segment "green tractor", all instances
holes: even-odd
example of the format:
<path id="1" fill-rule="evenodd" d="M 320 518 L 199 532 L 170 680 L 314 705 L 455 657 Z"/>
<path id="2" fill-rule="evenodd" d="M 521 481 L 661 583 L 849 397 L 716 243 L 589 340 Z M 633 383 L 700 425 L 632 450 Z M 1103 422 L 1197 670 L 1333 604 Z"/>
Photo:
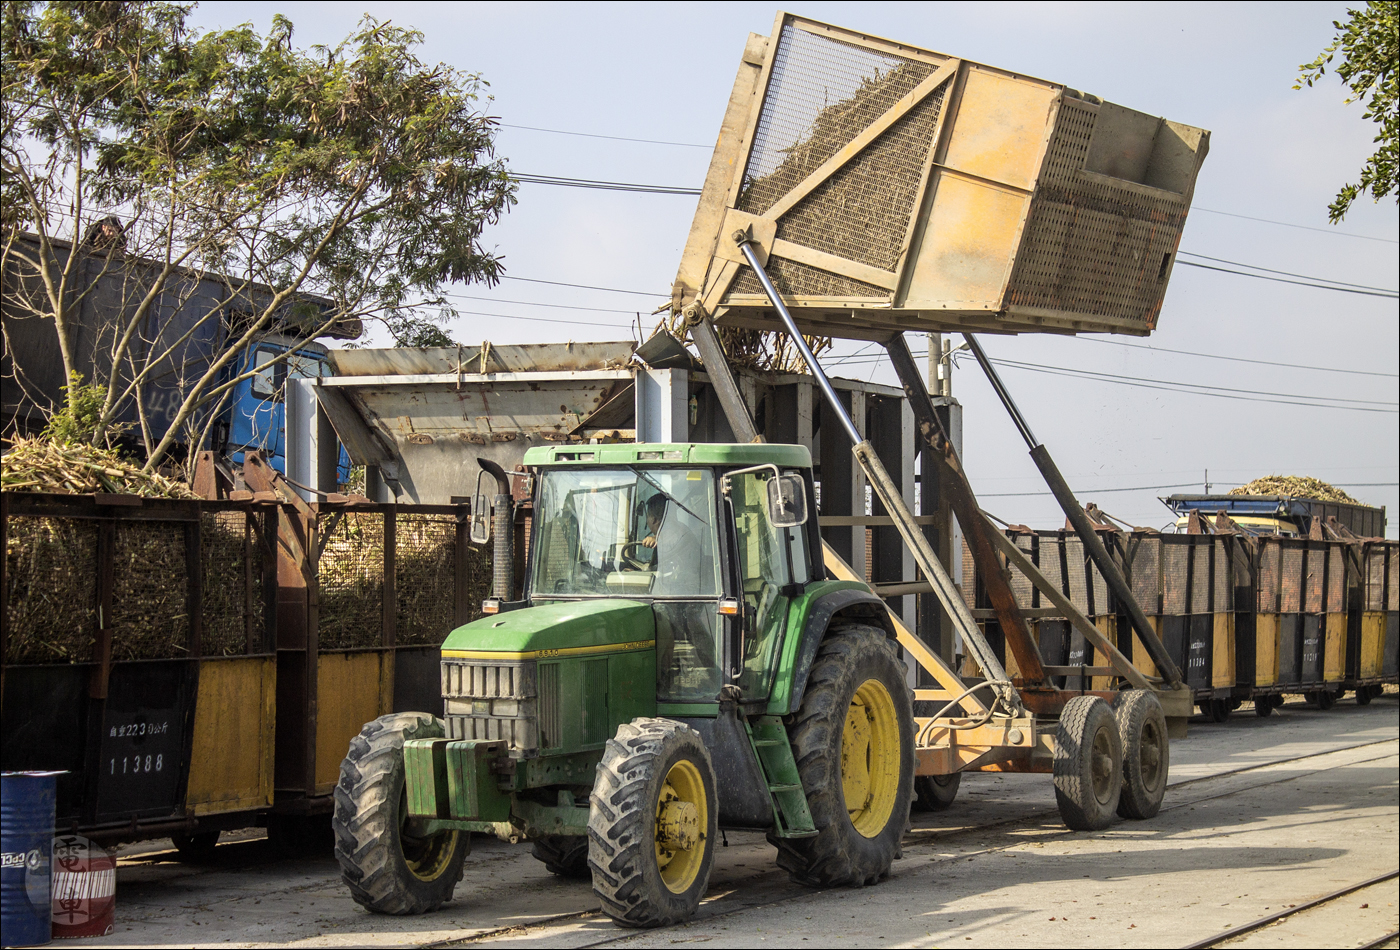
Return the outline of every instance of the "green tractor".
<path id="1" fill-rule="evenodd" d="M 793 880 L 815 886 L 872 884 L 888 873 L 906 826 L 915 779 L 915 741 L 910 689 L 885 605 L 866 584 L 826 579 L 807 448 L 772 444 L 577 444 L 529 449 L 517 496 L 532 498 L 533 516 L 523 597 L 487 601 L 488 615 L 453 631 L 442 646 L 443 719 L 422 712 L 387 715 L 368 724 L 351 744 L 335 793 L 336 853 L 353 899 L 376 913 L 409 914 L 431 911 L 451 897 L 476 832 L 532 843 L 534 855 L 557 875 L 590 879 L 604 912 L 624 927 L 671 925 L 693 915 L 707 887 L 720 829 L 764 830 Z M 509 563 L 510 485 L 500 469 L 494 509 L 497 568 Z"/>

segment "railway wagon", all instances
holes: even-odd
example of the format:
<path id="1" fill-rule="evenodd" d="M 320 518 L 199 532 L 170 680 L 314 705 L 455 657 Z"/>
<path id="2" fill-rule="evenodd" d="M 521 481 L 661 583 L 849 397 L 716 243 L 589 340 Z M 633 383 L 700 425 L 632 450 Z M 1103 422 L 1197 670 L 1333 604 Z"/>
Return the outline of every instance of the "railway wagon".
<path id="1" fill-rule="evenodd" d="M 304 816 L 328 812 L 343 750 L 365 720 L 403 709 L 441 710 L 438 673 L 443 632 L 477 615 L 489 575 L 488 555 L 465 543 L 466 520 L 463 506 L 387 505 L 338 499 L 307 506 L 270 491 L 225 500 L 172 500 L 123 495 L 68 495 L 6 491 L 3 496 L 5 598 L 0 640 L 4 730 L 0 761 L 4 770 L 59 770 L 57 828 L 106 843 L 170 836 L 190 858 L 212 849 L 221 830 L 258 825 L 294 832 Z"/>
<path id="2" fill-rule="evenodd" d="M 1136 598 L 1174 661 L 1180 666 L 1197 705 L 1208 718 L 1220 722 L 1246 700 L 1253 700 L 1257 714 L 1267 716 L 1289 694 L 1301 695 L 1324 710 L 1350 690 L 1363 705 L 1399 679 L 1400 626 L 1397 622 L 1397 572 L 1400 568 L 1400 543 L 1380 539 L 1356 540 L 1249 536 L 1243 533 L 1161 534 L 1151 531 L 1122 532 L 1105 526 L 1100 534 L 1130 582 Z M 1073 532 L 1012 528 L 1006 534 L 1096 627 L 1150 676 L 1153 666 L 1117 601 Z M 1031 585 L 1013 571 L 1012 588 L 1032 623 L 1047 663 L 1084 669 L 1080 674 L 1060 677 L 1062 689 L 1099 689 L 1091 668 L 1104 665 L 1104 657 Z M 964 557 L 964 597 L 998 651 L 1002 640 L 987 591 L 969 556 Z"/>

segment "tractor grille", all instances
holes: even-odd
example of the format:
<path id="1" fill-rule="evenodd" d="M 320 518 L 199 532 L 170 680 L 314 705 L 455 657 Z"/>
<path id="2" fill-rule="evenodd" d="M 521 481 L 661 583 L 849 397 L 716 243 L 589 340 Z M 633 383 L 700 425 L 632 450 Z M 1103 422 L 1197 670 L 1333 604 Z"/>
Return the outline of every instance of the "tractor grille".
<path id="1" fill-rule="evenodd" d="M 442 663 L 442 693 L 444 700 L 444 719 L 448 738 L 467 740 L 505 740 L 512 758 L 536 757 L 540 749 L 538 715 L 539 693 L 537 663 L 533 660 L 506 662 L 480 662 L 446 659 Z"/>

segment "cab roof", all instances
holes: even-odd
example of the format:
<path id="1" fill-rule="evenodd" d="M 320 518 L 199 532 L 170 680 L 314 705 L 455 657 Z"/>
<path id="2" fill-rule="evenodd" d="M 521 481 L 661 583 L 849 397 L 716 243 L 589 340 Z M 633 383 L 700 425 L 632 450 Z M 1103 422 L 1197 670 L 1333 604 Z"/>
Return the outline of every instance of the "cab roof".
<path id="1" fill-rule="evenodd" d="M 526 466 L 589 465 L 691 465 L 745 466 L 771 463 L 782 467 L 811 468 L 812 462 L 809 450 L 800 445 L 757 443 L 617 443 L 613 444 L 579 444 L 534 447 L 527 450 L 523 461 Z"/>

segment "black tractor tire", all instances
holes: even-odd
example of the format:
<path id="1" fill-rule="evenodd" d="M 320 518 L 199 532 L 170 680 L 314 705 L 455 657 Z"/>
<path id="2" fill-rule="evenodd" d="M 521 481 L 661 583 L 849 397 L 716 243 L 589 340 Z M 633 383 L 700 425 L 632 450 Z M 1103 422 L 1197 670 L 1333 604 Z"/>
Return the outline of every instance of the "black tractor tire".
<path id="1" fill-rule="evenodd" d="M 948 810 L 953 803 L 959 789 L 961 773 L 953 773 L 948 775 L 936 776 L 916 776 L 914 780 L 914 790 L 917 796 L 911 804 L 911 811 L 924 813 Z"/>
<path id="2" fill-rule="evenodd" d="M 1053 778 L 1057 803 L 1062 819 L 1069 828 L 1080 831 L 1102 830 L 1111 824 L 1118 807 L 1122 790 L 1122 745 L 1113 711 L 1102 699 L 1092 696 L 1079 696 L 1070 700 L 1062 711 L 1057 729 L 1053 768 Z"/>
<path id="3" fill-rule="evenodd" d="M 707 889 L 717 841 L 718 802 L 713 767 L 701 736 L 685 724 L 662 718 L 640 718 L 619 726 L 616 736 L 606 744 L 590 799 L 588 858 L 595 893 L 604 912 L 619 926 L 641 928 L 673 925 L 692 917 Z M 687 828 L 682 843 L 667 848 L 663 835 L 666 826 Z"/>
<path id="4" fill-rule="evenodd" d="M 1257 717 L 1264 718 L 1271 716 L 1273 711 L 1277 706 L 1276 699 L 1279 698 L 1268 694 L 1257 695 L 1253 698 L 1254 706 L 1254 710 Z"/>
<path id="5" fill-rule="evenodd" d="M 589 840 L 587 836 L 546 835 L 532 840 L 532 853 L 534 858 L 544 864 L 551 873 L 570 879 L 586 880 L 591 878 L 591 871 L 588 864 Z"/>
<path id="6" fill-rule="evenodd" d="M 905 680 L 905 668 L 881 629 L 862 625 L 834 627 L 819 646 L 795 721 L 789 728 L 789 736 L 817 835 L 803 838 L 767 838 L 778 849 L 778 863 L 795 882 L 811 886 L 861 886 L 877 883 L 900 855 L 913 792 L 914 736 L 911 694 Z M 864 796 L 854 809 L 847 795 Z M 848 735 L 853 748 L 845 748 Z"/>
<path id="7" fill-rule="evenodd" d="M 195 864 L 209 862 L 213 857 L 220 835 L 219 831 L 205 831 L 189 834 L 174 834 L 172 839 L 180 859 L 187 863 Z"/>
<path id="8" fill-rule="evenodd" d="M 470 849 L 469 832 L 449 831 L 423 837 L 412 836 L 414 822 L 408 819 L 403 745 L 408 740 L 444 737 L 443 723 L 425 712 L 389 714 L 366 724 L 350 744 L 334 794 L 333 822 L 336 857 L 342 869 L 342 878 L 355 901 L 373 912 L 394 915 L 410 915 L 431 912 L 450 899 Z"/>
<path id="9" fill-rule="evenodd" d="M 1358 706 L 1362 706 L 1369 705 L 1374 696 L 1371 686 L 1367 685 L 1356 687 L 1355 694 L 1355 701 Z"/>
<path id="10" fill-rule="evenodd" d="M 1122 746 L 1122 788 L 1116 812 L 1122 817 L 1135 820 L 1150 819 L 1158 813 L 1166 790 L 1170 760 L 1170 747 L 1165 716 L 1159 701 L 1152 692 L 1144 690 L 1125 690 L 1119 694 L 1114 704 L 1114 713 Z"/>

